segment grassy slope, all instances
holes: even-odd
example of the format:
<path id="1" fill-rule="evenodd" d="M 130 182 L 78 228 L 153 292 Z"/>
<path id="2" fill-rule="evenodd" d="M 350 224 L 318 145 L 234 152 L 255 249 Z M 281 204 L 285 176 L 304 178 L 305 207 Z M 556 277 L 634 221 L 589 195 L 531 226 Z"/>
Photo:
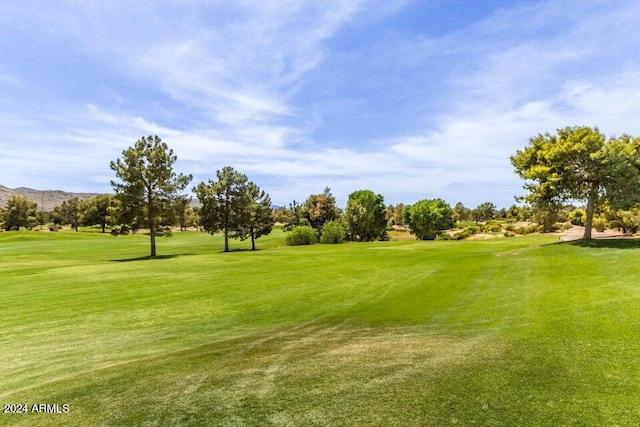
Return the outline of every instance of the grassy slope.
<path id="1" fill-rule="evenodd" d="M 365 425 L 473 425 L 575 425 L 639 424 L 640 370 L 636 360 L 640 350 L 639 248 L 638 242 L 602 242 L 592 246 L 557 244 L 549 237 L 530 237 L 478 242 L 390 242 L 285 248 L 279 231 L 257 242 L 265 251 L 221 253 L 221 238 L 187 232 L 159 241 L 160 259 L 144 259 L 149 243 L 145 236 L 118 237 L 73 232 L 47 233 L 0 233 L 0 403 L 69 403 L 70 414 L 0 415 L 0 424 L 35 425 L 137 425 L 145 423 L 171 425 Z M 248 248 L 248 243 L 235 242 L 235 249 Z"/>

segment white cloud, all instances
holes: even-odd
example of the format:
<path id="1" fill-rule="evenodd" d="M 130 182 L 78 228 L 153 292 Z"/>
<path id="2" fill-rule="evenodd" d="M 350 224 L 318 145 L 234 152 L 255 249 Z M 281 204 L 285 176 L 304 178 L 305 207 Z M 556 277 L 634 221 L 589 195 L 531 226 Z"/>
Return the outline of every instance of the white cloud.
<path id="1" fill-rule="evenodd" d="M 31 182 L 80 182 L 88 177 L 108 190 L 109 162 L 142 135 L 158 134 L 174 149 L 182 165 L 199 180 L 213 177 L 217 169 L 229 164 L 252 177 L 260 177 L 275 203 L 284 204 L 330 186 L 342 202 L 351 191 L 366 187 L 383 194 L 389 203 L 410 202 L 426 197 L 458 198 L 471 206 L 492 197 L 497 204 L 509 204 L 520 186 L 508 159 L 535 134 L 570 125 L 598 125 L 605 134 L 640 133 L 638 122 L 640 90 L 640 63 L 635 51 L 640 39 L 636 28 L 640 12 L 636 2 L 612 5 L 607 2 L 544 2 L 520 3 L 442 37 L 391 30 L 379 40 L 350 40 L 353 44 L 339 49 L 332 44 L 344 28 L 356 22 L 383 24 L 394 7 L 418 7 L 411 3 L 378 6 L 377 2 L 334 2 L 244 1 L 240 2 L 58 2 L 54 8 L 47 2 L 3 3 L 0 10 L 0 36 L 38 26 L 42 31 L 29 37 L 46 39 L 108 69 L 116 83 L 104 82 L 107 101 L 97 96 L 79 101 L 49 99 L 32 92 L 20 99 L 0 90 L 0 100 L 11 99 L 13 104 L 0 103 L 0 159 L 4 165 L 22 165 L 18 168 L 3 168 L 3 184 L 27 185 Z M 365 129 L 352 129 L 347 137 L 334 130 L 350 120 L 363 128 L 395 123 L 375 138 Z M 30 83 L 2 68 L 0 87 L 19 85 L 26 91 Z M 26 156 L 24 148 L 43 155 Z"/>

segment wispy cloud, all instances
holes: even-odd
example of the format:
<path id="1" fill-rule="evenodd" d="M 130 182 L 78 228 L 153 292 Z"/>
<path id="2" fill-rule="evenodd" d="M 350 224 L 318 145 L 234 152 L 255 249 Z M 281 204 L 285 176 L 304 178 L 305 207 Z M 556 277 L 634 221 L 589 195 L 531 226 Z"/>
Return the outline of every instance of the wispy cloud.
<path id="1" fill-rule="evenodd" d="M 489 199 L 501 205 L 510 204 L 522 185 L 514 175 L 508 158 L 533 135 L 573 124 L 598 125 L 605 134 L 639 133 L 640 61 L 635 51 L 640 39 L 636 26 L 640 16 L 639 2 L 519 2 L 448 30 L 429 31 L 435 8 L 409 1 L 383 5 L 372 1 L 290 2 L 273 1 L 209 2 L 62 2 L 27 1 L 0 4 L 0 36 L 23 44 L 22 52 L 8 51 L 13 57 L 0 67 L 0 157 L 4 184 L 106 191 L 111 174 L 107 164 L 142 135 L 159 134 L 177 152 L 180 167 L 202 181 L 214 176 L 215 170 L 230 164 L 249 175 L 270 192 L 275 203 L 284 204 L 330 185 L 342 204 L 350 192 L 365 187 L 384 194 L 388 202 L 411 202 L 424 197 L 440 197 L 473 205 Z M 58 72 L 46 72 L 56 66 L 27 55 L 30 47 L 39 53 L 53 50 Z M 404 27 L 400 17 L 420 12 L 425 24 Z"/>

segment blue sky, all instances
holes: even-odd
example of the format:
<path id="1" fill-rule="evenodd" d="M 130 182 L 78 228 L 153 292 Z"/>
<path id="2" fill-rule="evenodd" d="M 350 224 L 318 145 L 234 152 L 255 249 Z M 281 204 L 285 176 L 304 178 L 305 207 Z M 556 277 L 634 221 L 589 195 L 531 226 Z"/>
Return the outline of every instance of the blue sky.
<path id="1" fill-rule="evenodd" d="M 161 1 L 38 1 L 0 2 L 0 185 L 89 192 L 108 192 L 113 175 L 108 164 L 143 135 L 158 134 L 178 155 L 176 171 L 194 174 L 194 184 L 213 177 L 222 166 L 232 165 L 271 194 L 274 204 L 284 205 L 330 187 L 342 206 L 349 193 L 368 188 L 383 195 L 388 204 L 438 197 L 472 207 L 487 200 L 507 208 L 523 189 L 508 159 L 534 135 L 573 125 L 597 126 L 607 135 L 640 134 L 640 1 L 556 0 L 552 1 L 446 0 L 404 1 Z"/>

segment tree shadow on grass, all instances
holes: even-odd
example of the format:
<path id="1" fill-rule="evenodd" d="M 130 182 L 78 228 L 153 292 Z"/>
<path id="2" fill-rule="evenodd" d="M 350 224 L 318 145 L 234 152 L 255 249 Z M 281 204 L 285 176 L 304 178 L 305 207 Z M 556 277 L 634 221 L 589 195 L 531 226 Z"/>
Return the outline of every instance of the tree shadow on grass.
<path id="1" fill-rule="evenodd" d="M 613 238 L 609 239 L 597 239 L 585 240 L 583 239 L 565 242 L 559 242 L 559 244 L 588 248 L 601 249 L 640 249 L 640 239 L 632 238 Z"/>
<path id="2" fill-rule="evenodd" d="M 150 256 L 137 257 L 135 258 L 119 259 L 109 260 L 112 262 L 125 262 L 142 261 L 163 260 L 176 258 L 186 256 L 195 255 L 190 253 L 180 254 L 162 255 L 158 255 L 154 257 Z"/>
<path id="3" fill-rule="evenodd" d="M 261 248 L 257 248 L 254 250 L 253 250 L 249 248 L 233 248 L 226 252 L 226 253 L 241 252 L 258 252 L 264 250 Z M 220 253 L 225 253 L 224 251 L 224 250 L 220 251 L 218 252 Z"/>

